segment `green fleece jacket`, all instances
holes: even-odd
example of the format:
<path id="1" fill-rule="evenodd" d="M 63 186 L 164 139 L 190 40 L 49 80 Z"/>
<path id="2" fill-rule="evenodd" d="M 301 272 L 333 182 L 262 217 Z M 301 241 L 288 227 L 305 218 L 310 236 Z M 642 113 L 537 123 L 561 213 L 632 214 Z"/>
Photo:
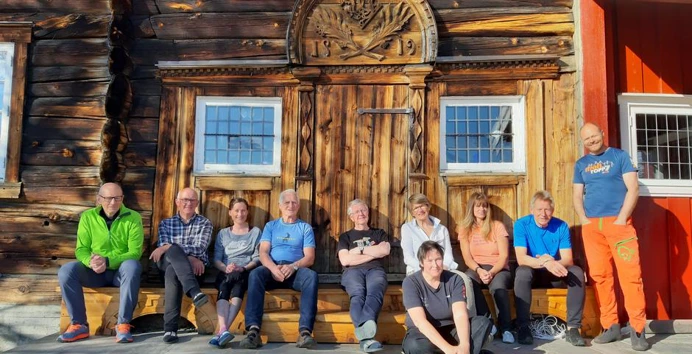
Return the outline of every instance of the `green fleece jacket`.
<path id="1" fill-rule="evenodd" d="M 86 210 L 81 215 L 78 227 L 75 253 L 77 260 L 89 267 L 92 254 L 97 254 L 108 259 L 108 269 L 118 269 L 122 262 L 129 259 L 139 260 L 143 252 L 143 226 L 140 214 L 121 205 L 118 217 L 112 222 L 110 231 L 100 213 L 102 206 Z"/>

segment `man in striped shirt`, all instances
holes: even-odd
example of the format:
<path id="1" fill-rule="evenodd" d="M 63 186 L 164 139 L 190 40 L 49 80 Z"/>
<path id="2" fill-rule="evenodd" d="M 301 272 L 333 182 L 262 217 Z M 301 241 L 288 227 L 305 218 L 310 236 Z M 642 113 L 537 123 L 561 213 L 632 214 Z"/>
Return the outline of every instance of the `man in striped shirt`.
<path id="1" fill-rule="evenodd" d="M 198 202 L 197 194 L 192 188 L 185 188 L 178 193 L 175 201 L 178 210 L 177 214 L 160 222 L 158 230 L 159 234 L 158 246 L 151 254 L 150 259 L 156 262 L 158 268 L 164 274 L 165 282 L 164 343 L 176 343 L 178 339 L 177 333 L 183 293 L 191 298 L 195 307 L 200 307 L 209 301 L 207 295 L 201 292 L 197 277 L 202 276 L 208 263 L 207 249 L 211 241 L 212 231 L 212 224 L 209 219 L 196 213 Z"/>

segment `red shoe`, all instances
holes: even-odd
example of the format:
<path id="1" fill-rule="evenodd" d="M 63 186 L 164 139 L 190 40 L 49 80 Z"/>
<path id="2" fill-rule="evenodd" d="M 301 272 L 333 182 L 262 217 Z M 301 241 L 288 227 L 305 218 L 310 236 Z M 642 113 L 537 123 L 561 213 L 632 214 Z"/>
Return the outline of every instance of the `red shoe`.
<path id="1" fill-rule="evenodd" d="M 116 342 L 119 343 L 124 343 L 133 342 L 133 337 L 131 333 L 130 334 L 130 330 L 133 326 L 127 323 L 123 323 L 121 324 L 117 324 L 115 328 L 116 330 Z"/>
<path id="2" fill-rule="evenodd" d="M 57 341 L 63 343 L 69 342 L 73 342 L 78 340 L 85 339 L 89 337 L 89 329 L 86 325 L 78 324 L 70 324 L 65 332 L 57 338 Z"/>

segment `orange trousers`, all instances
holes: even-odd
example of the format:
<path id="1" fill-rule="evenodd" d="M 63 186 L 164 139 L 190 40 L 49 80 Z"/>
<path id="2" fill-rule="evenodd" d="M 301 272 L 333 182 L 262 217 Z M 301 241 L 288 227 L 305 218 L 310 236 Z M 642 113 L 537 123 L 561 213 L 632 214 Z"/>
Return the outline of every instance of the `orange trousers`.
<path id="1" fill-rule="evenodd" d="M 644 329 L 646 323 L 645 306 L 645 298 L 641 273 L 638 239 L 630 218 L 625 225 L 613 225 L 617 217 L 590 218 L 591 223 L 582 226 L 582 233 L 586 257 L 589 269 L 589 275 L 594 284 L 595 291 L 600 310 L 600 323 L 605 330 L 614 324 L 619 323 L 614 285 L 613 262 L 617 271 L 620 286 L 624 294 L 625 308 L 629 316 L 630 324 L 638 333 Z"/>

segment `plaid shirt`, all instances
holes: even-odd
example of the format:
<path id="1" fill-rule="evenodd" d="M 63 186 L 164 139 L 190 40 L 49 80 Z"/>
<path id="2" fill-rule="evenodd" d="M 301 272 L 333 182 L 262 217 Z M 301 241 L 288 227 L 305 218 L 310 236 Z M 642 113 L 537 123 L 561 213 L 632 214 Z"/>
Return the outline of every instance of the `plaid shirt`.
<path id="1" fill-rule="evenodd" d="M 208 264 L 208 260 L 207 249 L 211 241 L 212 231 L 213 226 L 210 220 L 196 213 L 186 225 L 178 213 L 172 217 L 165 219 L 160 222 L 158 231 L 159 235 L 158 246 L 166 244 L 177 244 L 185 251 L 186 255 L 195 257 L 201 260 L 204 264 Z"/>

